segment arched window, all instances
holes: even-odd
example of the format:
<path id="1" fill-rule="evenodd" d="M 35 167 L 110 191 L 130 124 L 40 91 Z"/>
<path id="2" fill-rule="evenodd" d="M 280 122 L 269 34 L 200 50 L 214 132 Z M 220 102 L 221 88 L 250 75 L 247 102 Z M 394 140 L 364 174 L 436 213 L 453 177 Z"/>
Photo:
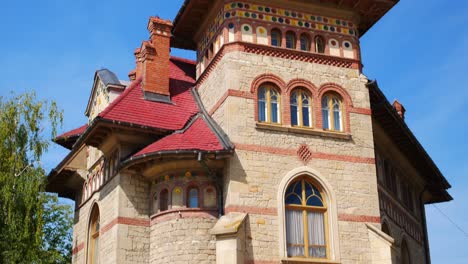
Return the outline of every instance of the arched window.
<path id="1" fill-rule="evenodd" d="M 183 203 L 183 195 L 182 188 L 178 187 L 174 187 L 172 191 L 172 197 L 171 208 L 177 208 L 182 207 Z"/>
<path id="2" fill-rule="evenodd" d="M 411 264 L 411 259 L 410 252 L 408 248 L 407 244 L 405 240 L 403 240 L 401 244 L 401 263 L 404 264 Z"/>
<path id="3" fill-rule="evenodd" d="M 284 199 L 285 207 L 286 233 L 287 253 L 288 257 L 327 258 L 327 232 L 326 227 L 327 215 L 326 217 L 327 209 L 323 194 L 320 191 L 307 177 L 302 177 L 288 185 Z"/>
<path id="4" fill-rule="evenodd" d="M 100 226 L 100 222 L 99 209 L 96 203 L 91 211 L 90 220 L 88 234 L 88 263 L 91 264 L 95 264 L 99 262 L 99 244 Z"/>
<path id="5" fill-rule="evenodd" d="M 300 49 L 303 51 L 310 51 L 310 40 L 307 34 L 303 33 L 302 35 L 301 33 L 300 40 Z"/>
<path id="6" fill-rule="evenodd" d="M 163 189 L 160 193 L 159 198 L 159 208 L 160 212 L 168 210 L 168 191 L 167 189 Z"/>
<path id="7" fill-rule="evenodd" d="M 188 190 L 188 204 L 187 202 L 188 208 L 195 208 L 199 207 L 199 200 L 198 189 L 193 187 Z"/>
<path id="8" fill-rule="evenodd" d="M 286 48 L 291 49 L 296 49 L 296 36 L 294 32 L 290 31 L 289 30 L 286 34 Z"/>
<path id="9" fill-rule="evenodd" d="M 332 94 L 325 94 L 322 98 L 322 116 L 323 128 L 324 130 L 343 131 L 343 104 L 341 99 L 338 95 Z"/>
<path id="10" fill-rule="evenodd" d="M 216 190 L 214 187 L 210 186 L 209 186 L 204 189 L 203 198 L 203 206 L 206 207 L 210 208 L 211 207 L 216 207 L 217 203 L 216 198 Z"/>
<path id="11" fill-rule="evenodd" d="M 281 47 L 281 40 L 282 36 L 281 31 L 277 29 L 273 29 L 272 31 L 271 29 L 271 44 L 272 46 Z"/>
<path id="12" fill-rule="evenodd" d="M 275 123 L 280 123 L 280 94 L 277 89 L 270 85 L 262 85 L 258 91 L 258 118 L 260 122 Z"/>
<path id="13" fill-rule="evenodd" d="M 325 42 L 323 38 L 323 37 L 320 36 L 316 36 L 315 39 L 315 52 L 320 53 L 325 53 Z"/>
<path id="14" fill-rule="evenodd" d="M 311 97 L 308 92 L 303 89 L 295 89 L 291 94 L 290 99 L 291 121 L 291 125 L 295 126 L 308 127 L 312 127 L 312 102 Z"/>

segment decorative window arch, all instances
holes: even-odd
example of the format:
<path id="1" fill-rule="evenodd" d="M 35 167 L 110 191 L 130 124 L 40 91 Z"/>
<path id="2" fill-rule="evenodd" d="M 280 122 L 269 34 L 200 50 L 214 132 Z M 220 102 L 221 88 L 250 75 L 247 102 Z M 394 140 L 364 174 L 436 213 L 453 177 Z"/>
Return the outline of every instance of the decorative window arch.
<path id="1" fill-rule="evenodd" d="M 100 216 L 99 209 L 97 204 L 94 204 L 92 209 L 91 211 L 89 224 L 88 231 L 88 254 L 87 259 L 88 259 L 87 263 L 90 264 L 94 264 L 99 263 L 99 246 L 100 224 Z"/>
<path id="2" fill-rule="evenodd" d="M 404 264 L 411 264 L 411 257 L 410 253 L 406 240 L 402 240 L 401 245 L 401 263 Z"/>
<path id="3" fill-rule="evenodd" d="M 327 205 L 324 195 L 319 186 L 309 176 L 300 176 L 291 183 L 287 187 L 284 199 L 285 207 L 287 257 L 300 257 L 324 259 L 328 258 L 328 246 L 327 213 Z"/>
<path id="4" fill-rule="evenodd" d="M 323 95 L 321 100 L 322 110 L 322 121 L 323 129 L 326 130 L 337 131 L 344 132 L 344 123 L 343 119 L 344 113 L 344 109 L 343 100 L 341 96 L 336 93 L 328 92 Z"/>
<path id="5" fill-rule="evenodd" d="M 313 106 L 312 104 L 313 100 L 311 94 L 303 88 L 302 87 L 292 90 L 290 96 L 290 102 L 291 124 L 292 126 L 309 127 L 313 127 Z"/>
<path id="6" fill-rule="evenodd" d="M 199 206 L 199 193 L 198 188 L 194 187 L 190 187 L 187 191 L 187 207 L 190 208 L 198 208 Z"/>
<path id="7" fill-rule="evenodd" d="M 300 50 L 305 51 L 310 51 L 310 39 L 308 35 L 309 34 L 303 33 L 300 36 Z"/>
<path id="8" fill-rule="evenodd" d="M 291 49 L 296 49 L 296 34 L 292 31 L 287 31 L 286 34 L 286 48 Z"/>
<path id="9" fill-rule="evenodd" d="M 281 123 L 281 99 L 280 90 L 275 86 L 271 84 L 262 84 L 258 90 L 258 121 L 262 122 L 271 123 L 277 123 L 277 124 Z"/>
<path id="10" fill-rule="evenodd" d="M 168 189 L 164 189 L 160 192 L 159 197 L 159 210 L 160 212 L 168 210 L 168 206 L 169 202 L 168 197 Z"/>
<path id="11" fill-rule="evenodd" d="M 272 29 L 270 34 L 271 40 L 271 44 L 272 46 L 281 47 L 282 34 L 280 30 L 276 28 Z"/>
<path id="12" fill-rule="evenodd" d="M 325 53 L 325 41 L 323 37 L 319 35 L 318 35 L 314 37 L 315 47 L 315 52 L 323 54 Z"/>

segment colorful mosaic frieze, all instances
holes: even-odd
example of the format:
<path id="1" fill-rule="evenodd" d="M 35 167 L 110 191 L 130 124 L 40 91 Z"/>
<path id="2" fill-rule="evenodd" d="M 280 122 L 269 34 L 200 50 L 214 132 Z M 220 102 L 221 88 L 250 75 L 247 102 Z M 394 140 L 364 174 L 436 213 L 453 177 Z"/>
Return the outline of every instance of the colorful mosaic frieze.
<path id="1" fill-rule="evenodd" d="M 210 25 L 203 35 L 198 47 L 198 59 L 204 54 L 205 50 L 212 41 L 219 30 L 224 21 L 239 18 L 244 18 L 282 25 L 302 28 L 312 30 L 322 31 L 350 36 L 357 36 L 357 31 L 355 25 L 351 21 L 323 16 L 307 13 L 299 12 L 292 10 L 278 8 L 242 2 L 232 2 L 224 4 L 224 6 L 217 15 L 214 22 Z"/>
<path id="2" fill-rule="evenodd" d="M 185 171 L 187 172 L 175 173 L 167 174 L 156 178 L 153 182 L 155 184 L 161 183 L 164 182 L 169 182 L 175 180 L 190 180 L 205 176 L 207 175 L 205 174 L 200 172 L 190 171 Z"/>

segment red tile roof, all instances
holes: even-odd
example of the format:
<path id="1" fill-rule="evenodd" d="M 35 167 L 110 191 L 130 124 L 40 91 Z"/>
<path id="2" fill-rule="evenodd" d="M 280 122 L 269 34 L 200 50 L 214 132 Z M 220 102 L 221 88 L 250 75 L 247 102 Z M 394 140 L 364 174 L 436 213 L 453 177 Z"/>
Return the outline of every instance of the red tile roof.
<path id="1" fill-rule="evenodd" d="M 152 153 L 155 153 L 163 151 L 180 150 L 216 151 L 225 150 L 217 137 L 209 127 L 204 119 L 199 116 L 194 122 L 190 124 L 188 128 L 181 132 L 176 132 L 161 139 L 146 147 L 132 157 L 136 157 Z"/>
<path id="2" fill-rule="evenodd" d="M 103 111 L 99 115 L 101 118 L 161 129 L 170 130 L 178 130 L 184 127 L 190 117 L 198 112 L 198 108 L 194 99 L 189 89 L 195 84 L 195 69 L 194 62 L 187 60 L 174 57 L 170 59 L 170 85 L 171 103 L 157 102 L 144 99 L 143 91 L 141 85 L 141 77 L 135 81 L 116 99 Z"/>
<path id="3" fill-rule="evenodd" d="M 56 137 L 55 140 L 62 139 L 64 139 L 75 136 L 78 136 L 84 133 L 84 131 L 88 128 L 88 124 L 86 124 L 82 126 L 69 131 L 62 134 Z"/>

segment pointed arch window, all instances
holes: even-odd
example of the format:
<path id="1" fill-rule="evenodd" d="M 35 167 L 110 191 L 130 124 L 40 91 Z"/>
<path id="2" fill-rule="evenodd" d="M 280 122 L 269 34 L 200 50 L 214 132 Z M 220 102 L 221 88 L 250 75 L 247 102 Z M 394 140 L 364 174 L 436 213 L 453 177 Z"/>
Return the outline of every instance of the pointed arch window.
<path id="1" fill-rule="evenodd" d="M 290 97 L 290 101 L 291 123 L 293 126 L 308 127 L 312 127 L 312 100 L 310 94 L 303 89 L 296 89 L 292 91 Z"/>
<path id="2" fill-rule="evenodd" d="M 342 100 L 338 95 L 332 94 L 325 94 L 322 98 L 322 117 L 323 129 L 326 130 L 339 131 L 343 131 L 343 104 Z"/>
<path id="3" fill-rule="evenodd" d="M 289 30 L 286 34 L 286 48 L 291 49 L 296 49 L 296 36 L 294 32 L 290 31 Z"/>
<path id="4" fill-rule="evenodd" d="M 280 94 L 276 88 L 270 85 L 264 85 L 259 88 L 258 93 L 258 119 L 260 122 L 273 123 L 280 123 Z"/>
<path id="5" fill-rule="evenodd" d="M 88 263 L 91 264 L 95 264 L 99 263 L 99 246 L 100 224 L 100 220 L 99 209 L 97 205 L 98 204 L 95 204 L 91 212 L 89 227 L 88 234 Z"/>
<path id="6" fill-rule="evenodd" d="M 297 257 L 316 258 L 323 259 L 328 257 L 327 236 L 327 207 L 322 193 L 318 187 L 306 177 L 302 177 L 288 185 L 284 199 L 285 207 L 286 233 L 287 253 L 288 257 Z"/>
<path id="7" fill-rule="evenodd" d="M 271 29 L 271 44 L 272 46 L 281 47 L 281 40 L 282 36 L 281 31 L 277 29 L 273 29 L 272 31 Z"/>
<path id="8" fill-rule="evenodd" d="M 300 49 L 303 51 L 310 51 L 310 41 L 308 36 L 306 35 L 308 34 L 303 33 L 302 35 L 301 33 L 300 40 Z"/>
<path id="9" fill-rule="evenodd" d="M 168 191 L 169 190 L 165 189 L 161 191 L 159 197 L 159 208 L 160 212 L 168 210 Z"/>
<path id="10" fill-rule="evenodd" d="M 324 54 L 325 52 L 325 41 L 322 36 L 316 36 L 315 39 L 315 52 Z"/>

